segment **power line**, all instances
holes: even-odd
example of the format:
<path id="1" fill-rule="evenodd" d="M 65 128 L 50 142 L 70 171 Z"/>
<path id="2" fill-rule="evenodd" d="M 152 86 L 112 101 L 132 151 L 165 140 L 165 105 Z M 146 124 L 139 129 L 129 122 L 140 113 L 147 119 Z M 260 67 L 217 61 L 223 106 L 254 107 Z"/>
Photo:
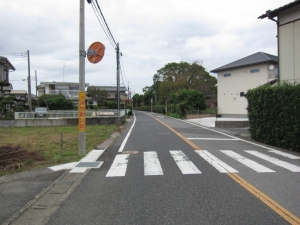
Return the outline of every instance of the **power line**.
<path id="1" fill-rule="evenodd" d="M 0 56 L 3 56 L 17 58 L 26 58 L 27 57 L 27 53 L 25 52 L 21 52 L 23 53 L 6 53 L 4 54 L 0 53 Z"/>
<path id="2" fill-rule="evenodd" d="M 106 21 L 104 16 L 97 1 L 98 0 L 94 0 L 96 1 L 96 3 L 95 5 L 94 1 L 91 1 L 92 5 L 91 3 L 94 12 L 103 30 L 109 41 L 113 47 L 114 48 L 116 48 L 117 45 L 115 40 Z M 96 5 L 97 4 L 97 7 Z"/>
<path id="3" fill-rule="evenodd" d="M 92 1 L 92 8 L 102 28 L 104 32 L 107 37 L 113 48 L 117 48 L 116 47 L 113 43 L 111 39 L 107 33 L 107 30 L 105 29 L 103 24 L 102 23 L 104 22 L 101 22 L 101 18 L 102 19 L 98 12 L 96 7 Z"/>
<path id="4" fill-rule="evenodd" d="M 112 34 L 106 21 L 104 17 L 104 15 L 103 15 L 97 0 L 95 0 L 99 10 L 105 23 L 110 35 L 113 40 L 115 44 L 116 45 L 117 45 L 115 39 L 114 39 Z"/>

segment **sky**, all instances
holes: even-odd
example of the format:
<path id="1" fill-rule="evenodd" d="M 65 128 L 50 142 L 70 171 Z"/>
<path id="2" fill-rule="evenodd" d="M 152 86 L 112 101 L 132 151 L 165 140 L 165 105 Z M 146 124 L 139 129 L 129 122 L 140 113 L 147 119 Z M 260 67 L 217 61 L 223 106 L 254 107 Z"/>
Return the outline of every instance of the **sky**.
<path id="1" fill-rule="evenodd" d="M 258 52 L 265 52 L 270 54 L 277 55 L 277 32 L 276 23 L 266 18 L 262 20 L 257 18 L 268 10 L 273 10 L 291 2 L 293 0 L 253 0 L 249 1 L 233 0 L 113 0 L 107 1 L 97 0 L 112 34 L 122 53 L 120 84 L 130 88 L 132 94 L 143 94 L 142 88 L 153 85 L 153 75 L 168 63 L 184 61 L 190 63 L 199 61 L 208 72 L 219 67 Z M 35 94 L 35 72 L 37 76 L 37 82 L 50 81 L 79 82 L 79 12 L 80 0 L 53 0 L 49 1 L 35 0 L 26 1 L 22 0 L 0 0 L 0 56 L 7 57 L 17 70 L 10 72 L 10 81 L 13 86 L 13 90 L 27 90 L 28 63 L 27 58 L 22 56 L 29 50 L 30 59 L 31 93 Z M 86 51 L 92 43 L 99 41 L 105 45 L 105 55 L 99 63 L 93 64 L 85 59 L 85 82 L 95 86 L 107 86 L 116 85 L 116 51 L 105 34 L 95 14 L 92 5 L 85 2 L 85 47 Z M 212 77 L 217 75 L 211 72 Z"/>

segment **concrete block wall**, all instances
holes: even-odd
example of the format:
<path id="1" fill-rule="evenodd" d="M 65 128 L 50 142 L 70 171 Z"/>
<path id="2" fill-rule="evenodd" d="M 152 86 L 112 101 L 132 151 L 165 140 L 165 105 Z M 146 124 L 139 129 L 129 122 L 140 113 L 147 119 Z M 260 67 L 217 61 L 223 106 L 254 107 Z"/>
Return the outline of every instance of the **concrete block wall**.
<path id="1" fill-rule="evenodd" d="M 0 127 L 22 127 L 41 126 L 55 126 L 74 125 L 78 125 L 78 118 L 72 118 L 68 119 L 64 118 L 62 119 L 28 119 L 8 120 L 0 120 Z M 125 120 L 125 116 L 120 116 L 122 117 L 108 117 L 90 118 L 86 118 L 86 124 L 88 125 L 95 124 L 93 125 L 100 124 L 122 124 Z"/>
<path id="2" fill-rule="evenodd" d="M 215 121 L 215 127 L 222 128 L 242 128 L 249 127 L 249 121 Z"/>

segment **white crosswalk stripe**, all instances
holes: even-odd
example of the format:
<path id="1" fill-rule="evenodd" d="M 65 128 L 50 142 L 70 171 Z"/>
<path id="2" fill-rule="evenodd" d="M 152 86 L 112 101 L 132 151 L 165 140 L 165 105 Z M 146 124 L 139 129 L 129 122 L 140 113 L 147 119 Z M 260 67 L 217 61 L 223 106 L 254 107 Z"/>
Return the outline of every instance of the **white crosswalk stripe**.
<path id="1" fill-rule="evenodd" d="M 208 162 L 220 172 L 223 173 L 237 173 L 239 172 L 227 164 L 223 162 L 213 155 L 206 150 L 195 150 L 195 152 L 201 156 L 204 159 Z"/>
<path id="2" fill-rule="evenodd" d="M 221 152 L 234 159 L 248 167 L 260 173 L 265 172 L 275 172 L 275 171 L 268 168 L 258 163 L 243 156 L 230 150 L 220 150 Z"/>
<path id="3" fill-rule="evenodd" d="M 158 157 L 157 153 L 154 151 L 150 151 L 148 152 L 144 152 L 144 174 L 145 176 L 150 175 L 163 175 L 163 173 Z"/>
<path id="4" fill-rule="evenodd" d="M 178 150 L 172 150 L 170 152 L 177 165 L 183 174 L 201 174 L 201 170 L 200 172 L 198 169 L 189 159 L 182 151 Z"/>
<path id="5" fill-rule="evenodd" d="M 276 165 L 284 168 L 293 172 L 300 172 L 300 167 L 297 166 L 292 164 L 278 159 L 256 151 L 249 150 L 245 150 L 245 152 L 246 152 L 253 155 L 265 160 Z"/>
<path id="6" fill-rule="evenodd" d="M 107 177 L 114 177 L 125 176 L 126 171 L 128 162 L 128 159 L 130 154 L 119 154 L 118 156 L 117 154 L 106 176 Z"/>
<path id="7" fill-rule="evenodd" d="M 156 151 L 149 151 L 143 152 L 144 166 L 144 176 L 151 176 L 164 175 L 158 155 Z M 171 155 L 182 174 L 201 174 L 201 172 L 189 158 L 180 150 L 169 150 Z M 195 153 L 205 160 L 221 173 L 238 173 L 240 172 L 226 163 L 226 159 L 223 161 L 218 158 L 207 150 L 195 150 Z M 222 153 L 237 161 L 247 167 L 259 173 L 264 173 L 277 172 L 273 170 L 246 157 L 231 150 L 218 150 Z M 126 175 L 126 172 L 130 154 L 117 154 L 109 170 L 106 175 L 106 177 L 121 177 Z M 245 150 L 241 152 L 250 154 L 260 158 L 278 166 L 284 168 L 293 172 L 300 172 L 300 167 L 268 155 L 252 150 Z M 297 157 L 287 153 L 275 150 L 276 151 L 268 151 L 268 153 L 272 153 L 292 159 L 298 159 Z"/>
<path id="8" fill-rule="evenodd" d="M 287 153 L 277 150 L 273 150 L 275 149 L 271 150 L 268 150 L 268 152 L 270 152 L 286 157 L 292 159 L 300 159 L 300 157 Z"/>

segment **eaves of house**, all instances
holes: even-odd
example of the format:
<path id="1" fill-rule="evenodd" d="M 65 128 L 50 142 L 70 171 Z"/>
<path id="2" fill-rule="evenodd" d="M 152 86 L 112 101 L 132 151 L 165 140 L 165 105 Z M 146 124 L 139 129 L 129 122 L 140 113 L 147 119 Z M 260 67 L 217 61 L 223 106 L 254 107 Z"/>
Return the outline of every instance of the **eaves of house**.
<path id="1" fill-rule="evenodd" d="M 211 72 L 216 73 L 218 72 L 227 70 L 232 69 L 240 68 L 248 66 L 256 65 L 266 63 L 272 63 L 277 64 L 278 62 L 278 57 L 270 54 L 261 52 L 258 52 L 251 55 L 233 62 L 220 67 L 210 71 Z"/>
<path id="2" fill-rule="evenodd" d="M 6 68 L 10 70 L 11 70 L 15 71 L 16 69 L 15 68 L 10 62 L 7 58 L 0 56 L 0 65 L 2 65 Z"/>
<path id="3" fill-rule="evenodd" d="M 261 16 L 258 17 L 258 19 L 262 19 L 266 18 L 273 19 L 273 18 L 278 16 L 280 12 L 288 9 L 300 4 L 300 0 L 296 0 L 292 2 L 283 6 L 278 8 L 271 11 L 271 10 L 266 11 L 266 13 L 261 15 Z"/>
<path id="4" fill-rule="evenodd" d="M 95 86 L 93 87 L 97 88 L 101 90 L 112 91 L 117 91 L 117 86 Z M 124 86 L 120 86 L 120 91 L 127 91 L 126 87 Z"/>

